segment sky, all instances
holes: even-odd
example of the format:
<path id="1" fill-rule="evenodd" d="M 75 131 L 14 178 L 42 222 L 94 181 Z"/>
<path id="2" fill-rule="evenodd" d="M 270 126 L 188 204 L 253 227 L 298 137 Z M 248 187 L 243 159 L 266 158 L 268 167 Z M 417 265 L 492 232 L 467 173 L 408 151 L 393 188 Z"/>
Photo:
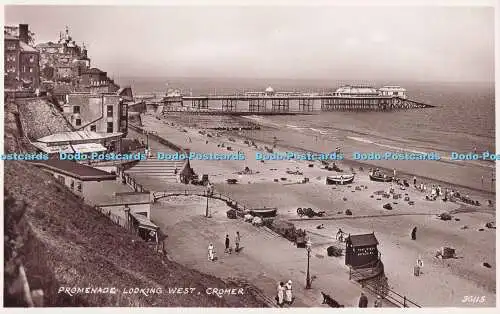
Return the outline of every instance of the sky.
<path id="1" fill-rule="evenodd" d="M 59 33 L 67 25 L 73 38 L 78 43 L 85 42 L 93 65 L 115 76 L 275 78 L 343 80 L 466 81 L 494 81 L 494 11 L 493 7 L 383 6 L 221 6 L 142 6 L 5 6 L 5 25 L 27 23 L 36 36 L 36 43 L 59 40 Z"/>

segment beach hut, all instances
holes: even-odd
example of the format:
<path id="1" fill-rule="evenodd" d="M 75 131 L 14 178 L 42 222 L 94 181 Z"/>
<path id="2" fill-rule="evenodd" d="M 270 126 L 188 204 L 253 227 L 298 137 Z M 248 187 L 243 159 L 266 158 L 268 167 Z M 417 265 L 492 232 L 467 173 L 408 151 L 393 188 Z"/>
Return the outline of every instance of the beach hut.
<path id="1" fill-rule="evenodd" d="M 362 268 L 373 267 L 373 263 L 379 260 L 378 241 L 375 236 L 373 232 L 369 234 L 351 235 L 350 234 L 346 240 L 346 247 L 345 264 L 350 266 L 354 268 Z"/>
<path id="2" fill-rule="evenodd" d="M 181 171 L 180 172 L 180 181 L 183 183 L 188 184 L 195 175 L 195 173 L 191 166 L 190 165 L 189 158 L 185 163 Z"/>

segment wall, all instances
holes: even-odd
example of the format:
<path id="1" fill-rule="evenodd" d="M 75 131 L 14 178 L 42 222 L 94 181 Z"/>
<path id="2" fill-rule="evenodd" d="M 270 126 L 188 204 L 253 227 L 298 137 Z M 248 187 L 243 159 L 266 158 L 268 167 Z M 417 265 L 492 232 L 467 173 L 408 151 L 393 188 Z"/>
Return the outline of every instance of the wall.
<path id="1" fill-rule="evenodd" d="M 113 128 L 112 132 L 122 132 L 126 133 L 126 123 L 124 130 L 119 127 L 122 120 L 126 122 L 127 118 L 126 115 L 123 117 L 122 107 L 120 103 L 120 97 L 117 95 L 96 95 L 81 93 L 83 94 L 72 94 L 68 95 L 68 103 L 71 107 L 69 111 L 71 115 L 70 119 L 74 126 L 77 118 L 81 119 L 81 127 L 95 120 L 95 122 L 85 127 L 83 130 L 91 130 L 91 126 L 96 126 L 95 132 L 103 133 L 107 133 L 107 122 L 113 122 Z M 107 109 L 108 105 L 113 107 L 113 116 L 108 118 Z M 73 108 L 75 105 L 80 106 L 80 114 L 73 114 Z"/>
<path id="2" fill-rule="evenodd" d="M 116 214 L 120 213 L 122 215 L 121 216 L 125 217 L 124 213 L 126 212 L 124 210 L 127 205 L 130 209 L 130 213 L 142 214 L 146 216 L 149 220 L 151 217 L 150 210 L 151 206 L 150 203 L 146 203 L 148 204 L 134 204 L 132 205 L 128 204 L 124 204 L 109 206 L 98 206 L 101 208 L 105 211 L 111 211 L 111 212 Z"/>
<path id="3" fill-rule="evenodd" d="M 84 185 L 82 181 L 66 175 L 58 173 L 54 171 L 43 169 L 43 170 L 52 174 L 56 179 L 57 180 L 65 185 L 75 194 L 82 197 L 83 193 Z M 80 191 L 79 189 L 80 186 Z"/>
<path id="4" fill-rule="evenodd" d="M 34 88 L 38 88 L 40 85 L 40 77 L 39 60 L 39 56 L 38 52 L 20 52 L 19 58 L 20 60 L 19 66 L 20 68 L 20 76 L 19 74 L 20 79 L 28 80 L 32 82 L 31 87 Z"/>

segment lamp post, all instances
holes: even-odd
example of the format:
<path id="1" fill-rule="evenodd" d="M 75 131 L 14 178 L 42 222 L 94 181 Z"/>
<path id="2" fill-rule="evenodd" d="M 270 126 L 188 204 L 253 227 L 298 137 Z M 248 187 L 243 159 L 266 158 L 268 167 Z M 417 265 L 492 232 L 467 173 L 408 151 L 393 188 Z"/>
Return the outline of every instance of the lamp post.
<path id="1" fill-rule="evenodd" d="M 211 215 L 209 215 L 209 197 L 212 192 L 212 189 L 210 184 L 208 184 L 206 190 L 206 216 L 207 218 L 211 218 Z"/>
<path id="2" fill-rule="evenodd" d="M 310 240 L 307 240 L 306 244 L 307 256 L 308 260 L 307 261 L 307 265 L 306 284 L 306 289 L 311 289 L 311 285 L 310 270 L 310 260 L 311 246 L 312 244 Z"/>

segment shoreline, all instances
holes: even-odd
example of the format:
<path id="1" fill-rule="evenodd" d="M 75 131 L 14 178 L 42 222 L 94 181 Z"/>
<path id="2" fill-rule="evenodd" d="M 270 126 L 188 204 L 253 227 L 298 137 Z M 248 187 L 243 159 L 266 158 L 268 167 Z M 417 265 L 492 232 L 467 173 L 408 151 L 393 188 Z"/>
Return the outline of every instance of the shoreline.
<path id="1" fill-rule="evenodd" d="M 481 198 L 490 199 L 495 203 L 496 192 L 487 191 L 455 183 L 423 176 L 405 171 L 397 170 L 397 176 L 402 179 L 406 179 L 410 183 L 414 175 L 417 179 L 417 182 L 425 181 L 427 185 L 432 184 L 439 184 L 444 188 L 447 186 L 453 188 L 459 188 L 468 192 L 479 193 Z M 361 166 L 365 169 L 376 167 L 387 173 L 392 173 L 393 169 L 382 166 L 376 166 L 369 163 L 348 159 L 344 159 L 336 162 L 340 165 L 345 165 L 346 167 L 353 168 L 356 170 Z M 235 132 L 227 131 L 231 136 L 246 140 L 252 140 L 257 143 L 261 143 L 273 146 L 273 141 L 265 141 L 249 136 L 242 135 Z M 277 144 L 276 147 L 286 150 L 290 150 L 307 153 L 321 153 L 319 152 L 305 149 L 292 145 Z M 321 164 L 317 161 L 310 161 L 310 163 Z M 332 175 L 338 172 L 332 171 Z"/>

